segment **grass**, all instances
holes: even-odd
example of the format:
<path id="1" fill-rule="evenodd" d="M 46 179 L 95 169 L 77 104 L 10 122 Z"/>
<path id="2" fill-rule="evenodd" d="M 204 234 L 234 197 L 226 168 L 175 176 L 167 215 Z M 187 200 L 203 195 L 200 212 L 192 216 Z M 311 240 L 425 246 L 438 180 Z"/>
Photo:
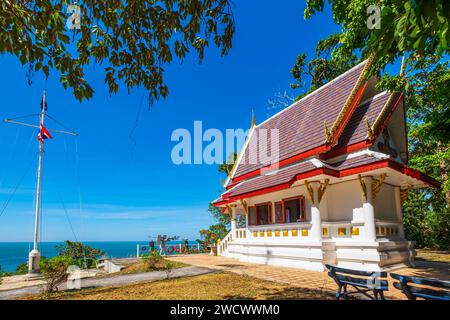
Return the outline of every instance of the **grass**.
<path id="1" fill-rule="evenodd" d="M 450 263 L 450 252 L 448 251 L 438 251 L 426 249 L 416 249 L 417 254 L 416 259 L 418 260 L 422 260 L 434 262 L 439 262 Z"/>
<path id="2" fill-rule="evenodd" d="M 334 299 L 334 292 L 323 291 L 319 288 L 311 289 L 299 288 L 284 284 L 257 279 L 252 277 L 239 275 L 225 272 L 184 278 L 164 280 L 119 287 L 111 287 L 95 289 L 86 289 L 77 291 L 56 293 L 49 295 L 38 295 L 26 297 L 24 299 L 35 300 L 45 299 L 64 300 L 180 300 L 184 299 L 191 300 L 253 300 L 290 299 Z"/>
<path id="3" fill-rule="evenodd" d="M 117 274 L 126 274 L 139 273 L 155 271 L 159 270 L 163 270 L 166 264 L 169 260 L 162 259 L 164 260 L 162 260 L 156 264 L 155 269 L 151 270 L 145 262 L 143 261 L 131 264 L 127 266 L 118 273 L 114 273 Z M 175 269 L 180 268 L 189 266 L 185 264 L 180 262 L 171 261 L 174 270 Z"/>

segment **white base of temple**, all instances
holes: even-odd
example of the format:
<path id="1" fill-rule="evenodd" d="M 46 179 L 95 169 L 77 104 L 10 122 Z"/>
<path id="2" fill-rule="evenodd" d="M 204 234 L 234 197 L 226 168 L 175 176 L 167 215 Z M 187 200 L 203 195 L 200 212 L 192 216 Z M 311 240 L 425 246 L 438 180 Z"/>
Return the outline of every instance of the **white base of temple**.
<path id="1" fill-rule="evenodd" d="M 226 249 L 220 255 L 237 259 L 244 262 L 298 268 L 317 271 L 323 271 L 326 269 L 325 264 L 330 264 L 349 269 L 369 271 L 386 271 L 413 265 L 415 253 L 413 249 L 413 243 L 403 240 L 376 239 L 376 241 L 364 243 L 360 242 L 340 242 L 330 241 L 291 243 L 253 243 L 242 241 L 229 242 Z"/>

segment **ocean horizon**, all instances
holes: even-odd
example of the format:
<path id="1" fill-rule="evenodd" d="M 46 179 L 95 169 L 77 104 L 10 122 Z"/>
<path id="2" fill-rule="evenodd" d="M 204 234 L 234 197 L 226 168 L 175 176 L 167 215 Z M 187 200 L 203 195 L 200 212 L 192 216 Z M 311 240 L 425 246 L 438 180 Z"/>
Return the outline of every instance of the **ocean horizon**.
<path id="1" fill-rule="evenodd" d="M 0 242 L 0 271 L 9 272 L 15 272 L 17 267 L 21 264 L 27 262 L 29 252 L 33 246 L 33 242 Z M 83 241 L 83 244 L 99 249 L 105 252 L 105 256 L 112 258 L 119 258 L 136 257 L 137 245 L 148 245 L 150 241 Z M 39 244 L 39 249 L 43 257 L 51 258 L 57 255 L 56 246 L 64 243 L 64 241 L 59 242 L 43 242 Z M 170 241 L 167 245 L 172 245 L 182 243 L 182 240 Z M 188 241 L 191 244 L 198 243 L 195 241 Z"/>

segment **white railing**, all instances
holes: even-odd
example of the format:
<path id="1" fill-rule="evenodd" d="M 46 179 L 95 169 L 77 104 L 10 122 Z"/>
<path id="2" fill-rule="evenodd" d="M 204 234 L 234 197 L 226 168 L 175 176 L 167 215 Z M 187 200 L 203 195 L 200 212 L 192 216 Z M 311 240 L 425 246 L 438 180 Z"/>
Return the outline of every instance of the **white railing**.
<path id="1" fill-rule="evenodd" d="M 241 239 L 247 239 L 249 230 L 245 228 L 240 228 L 233 231 L 231 231 L 218 243 L 217 248 L 217 253 L 218 255 L 222 255 L 228 251 L 228 246 L 230 242 Z"/>
<path id="2" fill-rule="evenodd" d="M 399 236 L 399 230 L 402 224 L 396 221 L 380 220 L 376 220 L 376 236 L 379 237 L 395 237 Z"/>

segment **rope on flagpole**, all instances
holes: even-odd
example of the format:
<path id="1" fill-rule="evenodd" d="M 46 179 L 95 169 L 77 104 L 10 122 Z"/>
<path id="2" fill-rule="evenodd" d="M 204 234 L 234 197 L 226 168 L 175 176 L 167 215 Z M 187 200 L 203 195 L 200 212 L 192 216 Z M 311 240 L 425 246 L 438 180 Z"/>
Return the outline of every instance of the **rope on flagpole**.
<path id="1" fill-rule="evenodd" d="M 0 217 L 4 214 L 12 199 L 16 193 L 18 189 L 22 183 L 23 180 L 26 176 L 30 170 L 34 161 L 35 161 L 35 158 L 32 158 L 28 166 L 25 171 L 16 184 L 9 196 L 4 203 L 1 208 L 0 213 Z"/>

